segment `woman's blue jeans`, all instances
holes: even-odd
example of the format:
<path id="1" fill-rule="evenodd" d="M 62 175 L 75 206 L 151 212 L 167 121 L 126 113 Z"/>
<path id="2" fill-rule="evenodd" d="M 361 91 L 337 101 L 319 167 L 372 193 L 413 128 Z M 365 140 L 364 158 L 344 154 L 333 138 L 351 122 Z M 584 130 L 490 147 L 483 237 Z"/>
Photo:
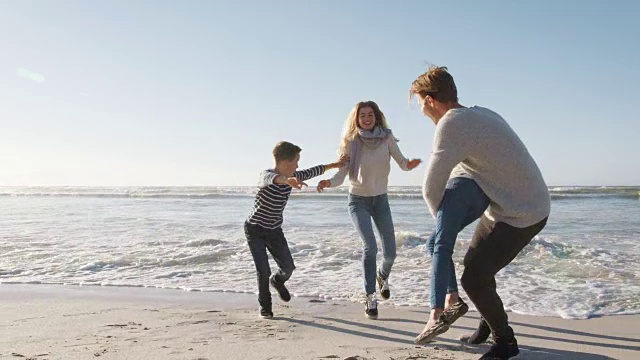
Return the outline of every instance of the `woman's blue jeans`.
<path id="1" fill-rule="evenodd" d="M 348 210 L 353 222 L 354 226 L 362 240 L 363 244 L 363 254 L 362 258 L 363 262 L 364 283 L 366 294 L 374 294 L 376 291 L 376 265 L 377 245 L 372 223 L 372 218 L 381 238 L 383 260 L 383 264 L 379 271 L 381 277 L 384 279 L 388 278 L 396 256 L 396 246 L 394 226 L 388 200 L 387 194 L 369 197 L 353 195 L 349 193 Z"/>
<path id="2" fill-rule="evenodd" d="M 430 302 L 432 308 L 444 309 L 446 294 L 458 291 L 456 274 L 452 257 L 455 244 L 458 233 L 468 225 L 480 217 L 489 205 L 490 200 L 473 179 L 457 177 L 448 181 L 443 199 L 437 210 L 435 231 L 427 241 L 427 249 L 432 258 L 432 264 L 430 294 Z"/>

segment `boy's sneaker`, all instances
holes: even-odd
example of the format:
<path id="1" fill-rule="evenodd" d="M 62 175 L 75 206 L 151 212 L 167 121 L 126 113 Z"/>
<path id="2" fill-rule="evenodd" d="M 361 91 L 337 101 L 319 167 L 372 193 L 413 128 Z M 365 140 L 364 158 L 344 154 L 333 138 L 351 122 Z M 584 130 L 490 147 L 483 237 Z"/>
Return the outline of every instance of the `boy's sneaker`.
<path id="1" fill-rule="evenodd" d="M 276 281 L 275 276 L 276 275 L 274 275 L 270 277 L 270 283 L 276 290 L 281 300 L 285 302 L 289 302 L 291 300 L 291 296 L 288 290 L 285 286 L 284 284 L 281 284 Z"/>
<path id="2" fill-rule="evenodd" d="M 514 338 L 507 342 L 497 342 L 492 345 L 489 351 L 482 356 L 479 360 L 507 360 L 518 355 L 519 351 L 516 339 Z"/>
<path id="3" fill-rule="evenodd" d="M 380 292 L 381 296 L 384 300 L 388 300 L 390 297 L 390 291 L 388 283 L 388 279 L 383 279 L 378 271 L 376 278 L 377 282 Z"/>
<path id="4" fill-rule="evenodd" d="M 468 312 L 469 306 L 460 298 L 457 299 L 459 300 L 443 312 L 444 321 L 449 325 L 453 324 L 456 320 Z"/>
<path id="5" fill-rule="evenodd" d="M 365 315 L 370 319 L 377 319 L 378 316 L 377 301 L 375 297 L 375 294 L 369 294 L 371 295 L 367 295 L 367 297 L 365 305 Z"/>
<path id="6" fill-rule="evenodd" d="M 269 319 L 273 318 L 273 313 L 270 306 L 260 306 L 259 314 L 261 318 L 265 319 Z"/>

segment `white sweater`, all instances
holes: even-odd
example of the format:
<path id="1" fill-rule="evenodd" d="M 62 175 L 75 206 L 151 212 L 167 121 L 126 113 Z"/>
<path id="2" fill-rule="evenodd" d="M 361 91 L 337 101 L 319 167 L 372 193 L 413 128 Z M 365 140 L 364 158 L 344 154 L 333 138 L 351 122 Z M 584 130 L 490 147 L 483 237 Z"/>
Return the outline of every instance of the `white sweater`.
<path id="1" fill-rule="evenodd" d="M 403 170 L 408 171 L 408 159 L 404 157 L 397 144 L 397 142 L 393 136 L 389 136 L 386 142 L 377 147 L 372 149 L 363 145 L 361 149 L 361 155 L 359 171 L 357 179 L 350 179 L 350 187 L 349 192 L 354 195 L 361 196 L 375 196 L 387 193 L 388 179 L 390 171 L 390 158 L 392 157 Z M 330 179 L 331 185 L 328 187 L 336 187 L 341 185 L 349 173 L 349 166 L 344 166 Z"/>

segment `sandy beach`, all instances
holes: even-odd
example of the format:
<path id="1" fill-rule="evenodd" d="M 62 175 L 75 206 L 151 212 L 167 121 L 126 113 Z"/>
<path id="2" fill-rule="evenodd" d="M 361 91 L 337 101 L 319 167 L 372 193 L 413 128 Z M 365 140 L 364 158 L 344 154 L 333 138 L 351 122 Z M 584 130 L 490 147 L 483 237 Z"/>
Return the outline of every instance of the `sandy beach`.
<path id="1" fill-rule="evenodd" d="M 274 306 L 275 319 L 263 320 L 257 316 L 255 294 L 189 292 L 177 290 L 86 286 L 30 285 L 2 284 L 0 288 L 0 359 L 289 359 L 476 359 L 490 345 L 466 346 L 456 341 L 459 336 L 473 329 L 478 320 L 478 314 L 471 311 L 435 342 L 426 346 L 416 346 L 411 342 L 424 325 L 427 310 L 423 308 L 380 306 L 381 316 L 377 321 L 366 320 L 359 304 L 302 298 L 295 298 L 287 305 L 276 299 Z M 640 316 L 612 316 L 582 320 L 570 320 L 510 314 L 511 323 L 517 333 L 521 351 L 518 359 L 640 359 Z"/>

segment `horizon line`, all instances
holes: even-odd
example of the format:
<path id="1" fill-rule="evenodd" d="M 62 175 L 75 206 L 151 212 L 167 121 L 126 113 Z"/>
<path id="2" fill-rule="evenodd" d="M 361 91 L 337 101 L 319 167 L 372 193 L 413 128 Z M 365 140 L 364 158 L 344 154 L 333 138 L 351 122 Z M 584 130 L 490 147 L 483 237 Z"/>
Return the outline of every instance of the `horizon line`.
<path id="1" fill-rule="evenodd" d="M 48 184 L 26 185 L 22 184 L 18 185 L 9 185 L 0 183 L 0 187 L 176 187 L 174 188 L 187 187 L 254 187 L 258 185 L 179 185 L 108 185 L 92 185 L 70 184 Z M 557 184 L 551 185 L 547 184 L 548 188 L 555 187 L 640 187 L 640 184 L 632 185 L 611 184 L 579 185 L 575 184 L 567 185 L 563 184 L 559 185 Z M 422 185 L 387 185 L 390 187 L 422 187 Z M 338 187 L 346 187 L 349 186 L 345 184 Z"/>

